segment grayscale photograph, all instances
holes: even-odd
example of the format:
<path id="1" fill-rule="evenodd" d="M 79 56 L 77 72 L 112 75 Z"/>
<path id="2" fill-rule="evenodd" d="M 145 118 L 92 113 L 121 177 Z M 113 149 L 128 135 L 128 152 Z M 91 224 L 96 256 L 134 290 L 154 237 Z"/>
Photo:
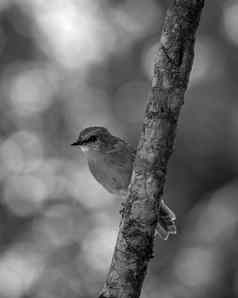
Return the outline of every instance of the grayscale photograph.
<path id="1" fill-rule="evenodd" d="M 0 298 L 234 298 L 238 295 L 238 0 L 0 0 Z"/>

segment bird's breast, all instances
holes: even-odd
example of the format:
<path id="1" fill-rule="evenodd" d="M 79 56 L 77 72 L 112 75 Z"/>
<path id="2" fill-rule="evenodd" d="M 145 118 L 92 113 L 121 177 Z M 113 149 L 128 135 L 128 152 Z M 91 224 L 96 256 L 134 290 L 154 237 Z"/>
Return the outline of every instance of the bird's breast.
<path id="1" fill-rule="evenodd" d="M 125 162 L 124 160 L 122 163 L 120 159 L 118 163 L 117 160 L 111 156 L 101 157 L 92 159 L 88 161 L 89 167 L 91 172 L 98 182 L 106 189 L 111 193 L 114 193 L 119 195 L 126 193 L 130 180 L 132 169 L 132 162 L 130 161 Z"/>

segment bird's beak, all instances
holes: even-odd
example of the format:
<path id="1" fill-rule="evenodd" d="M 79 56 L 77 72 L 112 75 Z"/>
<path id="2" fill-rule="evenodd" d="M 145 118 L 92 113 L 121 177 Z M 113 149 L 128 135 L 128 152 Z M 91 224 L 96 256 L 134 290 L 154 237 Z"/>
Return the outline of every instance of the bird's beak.
<path id="1" fill-rule="evenodd" d="M 79 138 L 78 140 L 71 144 L 71 146 L 80 146 L 81 144 L 81 140 Z"/>

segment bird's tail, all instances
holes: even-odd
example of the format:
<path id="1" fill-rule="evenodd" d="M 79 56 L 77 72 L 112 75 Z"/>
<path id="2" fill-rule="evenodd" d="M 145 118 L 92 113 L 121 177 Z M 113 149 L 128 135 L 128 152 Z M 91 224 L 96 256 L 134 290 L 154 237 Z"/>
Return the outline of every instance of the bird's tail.
<path id="1" fill-rule="evenodd" d="M 163 200 L 161 202 L 159 213 L 158 226 L 157 224 L 156 232 L 163 240 L 167 240 L 170 234 L 176 234 L 176 227 L 175 220 L 176 222 L 176 217 L 173 211 L 165 204 Z"/>

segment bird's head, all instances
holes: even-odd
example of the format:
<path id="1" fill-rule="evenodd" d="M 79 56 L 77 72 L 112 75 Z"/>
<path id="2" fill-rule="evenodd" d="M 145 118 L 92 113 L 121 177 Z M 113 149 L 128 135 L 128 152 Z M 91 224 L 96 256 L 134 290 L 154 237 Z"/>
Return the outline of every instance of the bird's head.
<path id="1" fill-rule="evenodd" d="M 78 138 L 75 142 L 70 145 L 75 146 L 80 146 L 81 150 L 84 152 L 88 152 L 97 151 L 102 152 L 106 151 L 112 147 L 115 142 L 115 137 L 111 135 L 109 131 L 106 128 L 98 126 L 93 126 L 95 127 L 90 127 L 83 129 L 80 133 Z"/>

